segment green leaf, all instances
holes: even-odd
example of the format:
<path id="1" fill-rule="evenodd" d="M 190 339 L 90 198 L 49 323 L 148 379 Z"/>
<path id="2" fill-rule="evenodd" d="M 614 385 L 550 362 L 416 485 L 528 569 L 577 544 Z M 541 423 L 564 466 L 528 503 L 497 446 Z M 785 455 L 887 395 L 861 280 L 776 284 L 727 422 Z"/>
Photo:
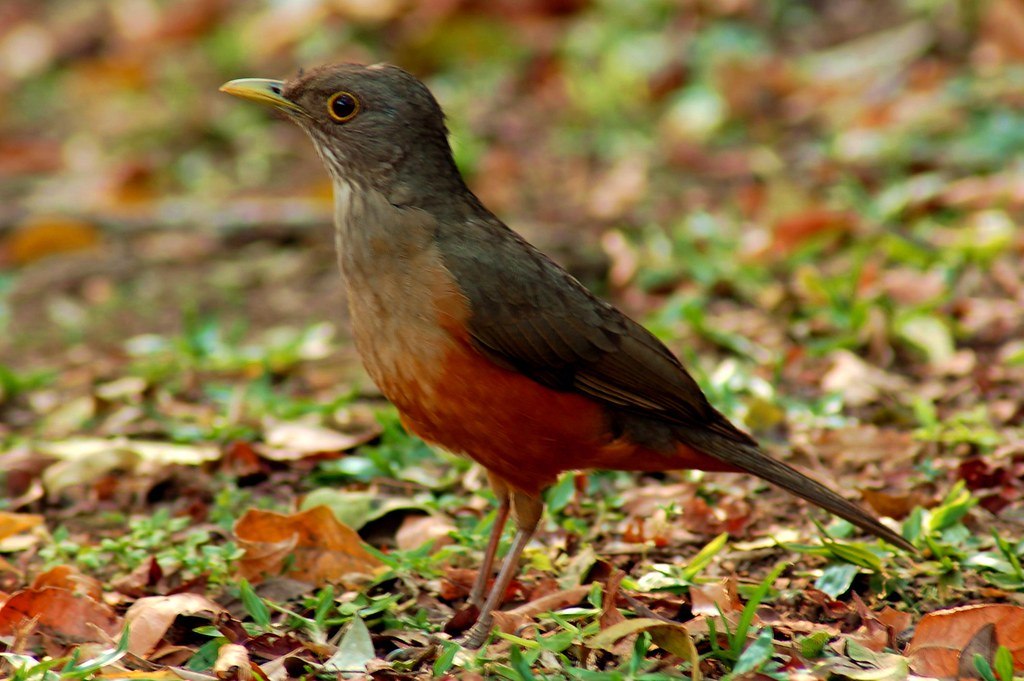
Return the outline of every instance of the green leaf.
<path id="1" fill-rule="evenodd" d="M 218 652 L 221 646 L 228 642 L 226 638 L 222 637 L 218 637 L 210 640 L 200 646 L 195 652 L 186 664 L 186 668 L 193 671 L 198 671 L 209 670 L 217 660 Z"/>
<path id="2" fill-rule="evenodd" d="M 734 654 L 739 654 L 741 647 L 745 642 L 747 634 L 757 609 L 768 593 L 772 585 L 789 564 L 784 562 L 778 564 L 758 586 L 744 607 L 735 631 L 732 637 L 731 647 Z"/>
<path id="3" fill-rule="evenodd" d="M 695 555 L 688 563 L 681 573 L 681 578 L 687 582 L 691 582 L 709 565 L 712 560 L 724 547 L 728 538 L 728 533 L 721 533 L 712 540 Z"/>
<path id="4" fill-rule="evenodd" d="M 863 543 L 849 542 L 826 538 L 823 543 L 830 553 L 841 560 L 854 565 L 877 572 L 881 572 L 883 568 L 881 559 Z"/>
<path id="5" fill-rule="evenodd" d="M 557 512 L 566 507 L 573 497 L 575 490 L 575 477 L 572 473 L 562 476 L 560 480 L 554 485 L 548 489 L 546 493 L 547 507 L 551 512 Z"/>
<path id="6" fill-rule="evenodd" d="M 815 581 L 815 587 L 834 599 L 847 592 L 860 569 L 857 565 L 849 563 L 832 563 L 823 570 L 821 576 Z"/>
<path id="7" fill-rule="evenodd" d="M 535 678 L 531 671 L 530 664 L 525 658 L 523 654 L 523 650 L 517 646 L 513 646 L 510 650 L 509 662 L 512 668 L 518 675 L 521 681 L 531 681 Z"/>
<path id="8" fill-rule="evenodd" d="M 240 584 L 240 596 L 244 607 L 255 623 L 262 628 L 266 628 L 270 626 L 271 622 L 271 618 L 269 610 L 264 602 L 256 593 L 248 581 L 243 579 Z"/>
<path id="9" fill-rule="evenodd" d="M 1013 656 L 1008 647 L 1001 645 L 997 648 L 994 658 L 994 663 L 995 671 L 1000 681 L 1012 681 L 1014 674 L 1014 663 Z"/>
<path id="10" fill-rule="evenodd" d="M 947 321 L 936 316 L 927 314 L 914 314 L 898 321 L 896 327 L 896 333 L 903 340 L 916 347 L 924 353 L 931 364 L 939 364 L 949 360 L 955 352 L 955 345 L 950 327 Z"/>
<path id="11" fill-rule="evenodd" d="M 922 506 L 917 506 L 912 510 L 903 524 L 903 536 L 912 542 L 920 541 L 924 528 L 924 524 L 927 511 Z"/>
<path id="12" fill-rule="evenodd" d="M 813 659 L 821 656 L 827 644 L 831 638 L 829 632 L 821 630 L 799 639 L 800 653 L 805 658 Z"/>
<path id="13" fill-rule="evenodd" d="M 774 652 L 774 646 L 773 633 L 770 627 L 766 627 L 759 632 L 754 642 L 743 651 L 732 670 L 733 674 L 738 675 L 758 670 L 770 659 Z"/>
<path id="14" fill-rule="evenodd" d="M 983 655 L 979 653 L 975 653 L 973 659 L 974 667 L 983 681 L 999 681 L 992 669 L 989 663 Z"/>
<path id="15" fill-rule="evenodd" d="M 314 610 L 314 621 L 319 629 L 324 629 L 327 616 L 334 605 L 334 591 L 332 586 L 328 585 L 319 591 L 316 598 L 316 602 Z"/>
<path id="16" fill-rule="evenodd" d="M 971 495 L 963 480 L 959 480 L 951 489 L 938 508 L 932 509 L 928 517 L 928 533 L 941 531 L 959 522 L 977 502 Z"/>
<path id="17" fill-rule="evenodd" d="M 452 667 L 456 655 L 462 647 L 454 642 L 442 642 L 443 651 L 435 661 L 432 669 L 434 677 L 439 677 L 443 675 Z"/>

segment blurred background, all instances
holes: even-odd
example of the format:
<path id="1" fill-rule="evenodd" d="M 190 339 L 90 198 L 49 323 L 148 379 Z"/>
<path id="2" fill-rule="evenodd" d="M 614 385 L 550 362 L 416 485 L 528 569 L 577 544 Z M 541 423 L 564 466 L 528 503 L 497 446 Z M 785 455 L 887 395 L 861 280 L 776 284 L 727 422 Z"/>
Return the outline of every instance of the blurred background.
<path id="1" fill-rule="evenodd" d="M 336 61 L 393 62 L 423 78 L 447 110 L 456 160 L 484 203 L 596 291 L 642 321 L 678 353 L 718 407 L 779 455 L 896 522 L 931 558 L 918 563 L 856 542 L 841 544 L 852 528 L 832 518 L 826 547 L 794 545 L 821 532 L 807 506 L 748 476 L 603 473 L 565 477 L 546 493 L 547 511 L 523 577 L 528 601 L 605 573 L 588 568 L 601 555 L 636 579 L 622 585 L 660 614 L 680 619 L 697 610 L 740 613 L 736 587 L 766 625 L 737 662 L 745 634 L 723 647 L 695 633 L 709 678 L 772 661 L 758 673 L 781 677 L 797 668 L 794 655 L 858 658 L 814 674 L 905 676 L 905 658 L 856 651 L 898 649 L 916 615 L 963 603 L 1021 602 L 1024 550 L 1024 116 L 1024 0 L 0 0 L 0 604 L 42 567 L 71 565 L 110 583 L 102 599 L 122 609 L 140 595 L 205 589 L 222 604 L 235 601 L 244 538 L 252 507 L 288 512 L 326 503 L 368 543 L 388 550 L 401 578 L 337 606 L 330 637 L 362 607 L 373 636 L 362 659 L 406 665 L 392 654 L 446 621 L 474 575 L 494 507 L 480 469 L 410 438 L 364 374 L 350 342 L 334 249 L 330 184 L 307 139 L 271 111 L 217 92 L 223 82 L 242 77 L 286 78 L 303 68 Z M 1015 611 L 960 609 L 962 645 L 952 640 L 955 627 L 916 621 L 917 664 L 948 652 L 949 667 L 913 669 L 926 677 L 962 675 L 969 649 L 977 665 L 1000 642 L 1020 653 Z M 614 665 L 617 655 L 582 646 L 574 623 L 529 655 L 561 665 Z M 219 642 L 173 634 L 166 657 L 208 670 Z M 268 597 L 324 624 L 332 591 Z M 83 623 L 85 617 L 60 617 L 44 650 L 55 657 Z M 775 596 L 761 602 L 778 571 L 753 591 L 781 552 L 795 560 Z M 22 646 L 27 623 L 7 599 L 7 648 Z M 327 634 L 287 615 L 289 637 L 313 638 L 319 661 Z M 614 607 L 573 616 L 592 633 L 609 625 Z M 639 674 L 636 640 L 613 678 Z M 433 664 L 434 675 L 453 665 L 454 646 Z M 70 572 L 78 611 L 83 581 Z M 697 567 L 677 565 L 701 547 Z"/>
<path id="2" fill-rule="evenodd" d="M 596 289 L 644 320 L 684 356 L 720 401 L 754 428 L 814 410 L 819 417 L 851 408 L 880 423 L 920 421 L 905 399 L 884 398 L 910 380 L 936 379 L 928 399 L 988 396 L 998 424 L 1021 417 L 1014 395 L 1004 392 L 1024 363 L 1020 221 L 1024 194 L 1024 3 L 1019 0 L 497 0 L 278 0 L 270 3 L 229 0 L 5 0 L 0 11 L 0 360 L 7 397 L 47 384 L 88 386 L 142 360 L 253 374 L 307 360 L 335 363 L 323 386 L 348 375 L 367 389 L 345 341 L 343 296 L 334 265 L 329 182 L 301 132 L 268 112 L 218 93 L 220 83 L 238 77 L 287 77 L 301 68 L 336 61 L 393 62 L 424 78 L 447 110 L 458 162 L 472 187 L 489 207 Z M 53 405 L 44 401 L 12 416 L 15 423 L 33 423 Z M 774 390 L 800 396 L 800 405 L 783 404 Z M 838 406 L 805 405 L 838 393 Z"/>

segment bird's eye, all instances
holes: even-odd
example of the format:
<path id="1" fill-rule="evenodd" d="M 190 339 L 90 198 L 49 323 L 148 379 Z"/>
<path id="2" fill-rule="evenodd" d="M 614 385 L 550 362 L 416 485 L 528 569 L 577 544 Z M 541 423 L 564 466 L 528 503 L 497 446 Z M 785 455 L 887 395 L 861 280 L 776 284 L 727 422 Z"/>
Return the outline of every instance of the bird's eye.
<path id="1" fill-rule="evenodd" d="M 360 107 L 358 99 L 352 94 L 346 91 L 342 91 L 334 94 L 330 97 L 327 104 L 328 112 L 332 119 L 338 122 L 346 122 L 354 118 L 359 111 Z"/>

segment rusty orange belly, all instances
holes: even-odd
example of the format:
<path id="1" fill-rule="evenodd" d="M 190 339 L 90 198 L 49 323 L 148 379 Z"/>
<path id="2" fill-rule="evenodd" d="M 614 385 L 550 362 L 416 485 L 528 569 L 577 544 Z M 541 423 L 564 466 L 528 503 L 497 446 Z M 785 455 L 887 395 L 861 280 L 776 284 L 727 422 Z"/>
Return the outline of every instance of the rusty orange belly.
<path id="1" fill-rule="evenodd" d="M 668 451 L 653 451 L 612 433 L 612 415 L 605 406 L 581 394 L 552 390 L 515 371 L 501 368 L 464 344 L 454 343 L 446 353 L 440 371 L 425 371 L 433 380 L 429 390 L 417 392 L 419 400 L 407 391 L 404 399 L 396 402 L 406 427 L 424 439 L 473 459 L 517 489 L 533 496 L 553 482 L 562 471 L 592 468 L 651 471 L 690 468 L 728 470 L 714 459 L 680 444 Z"/>

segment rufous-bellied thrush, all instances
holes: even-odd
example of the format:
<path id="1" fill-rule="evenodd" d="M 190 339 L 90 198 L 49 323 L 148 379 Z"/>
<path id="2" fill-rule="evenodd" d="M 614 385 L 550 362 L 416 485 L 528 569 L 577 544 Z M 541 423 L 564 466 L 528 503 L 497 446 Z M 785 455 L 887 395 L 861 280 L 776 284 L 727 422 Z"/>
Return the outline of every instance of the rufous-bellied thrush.
<path id="1" fill-rule="evenodd" d="M 677 358 L 650 332 L 587 289 L 488 211 L 467 187 L 453 160 L 442 110 L 428 89 L 412 75 L 394 66 L 343 64 L 317 68 L 288 81 L 241 79 L 222 85 L 223 92 L 274 106 L 307 132 L 333 181 L 338 258 L 347 289 L 354 339 L 368 373 L 398 410 L 406 427 L 426 440 L 473 459 L 485 467 L 500 507 L 470 600 L 482 612 L 465 642 L 477 648 L 488 638 L 496 609 L 543 512 L 542 492 L 564 471 L 586 469 L 653 471 L 684 469 L 753 473 L 904 549 L 915 550 L 904 538 L 843 497 L 769 455 L 713 407 Z M 505 522 L 510 512 L 518 529 L 489 595 L 483 599 Z"/>

